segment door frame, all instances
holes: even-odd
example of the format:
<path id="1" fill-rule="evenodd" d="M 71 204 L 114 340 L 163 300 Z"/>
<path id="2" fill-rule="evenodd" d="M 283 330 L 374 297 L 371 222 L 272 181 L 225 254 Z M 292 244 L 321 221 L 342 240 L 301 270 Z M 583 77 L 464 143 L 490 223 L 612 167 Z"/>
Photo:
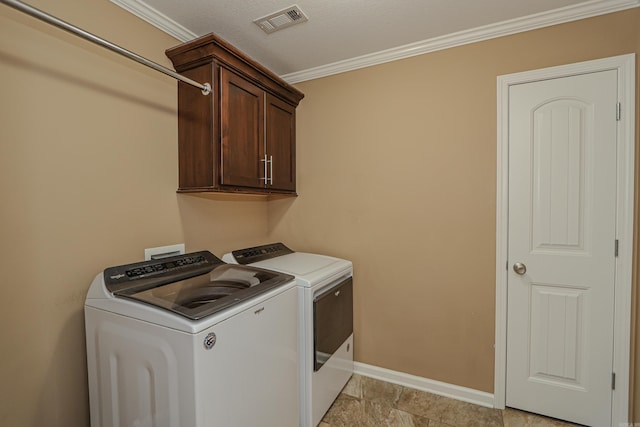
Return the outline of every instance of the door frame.
<path id="1" fill-rule="evenodd" d="M 616 237 L 619 243 L 615 271 L 615 296 L 613 369 L 616 374 L 616 386 L 613 392 L 612 409 L 612 427 L 629 421 L 629 404 L 631 335 L 631 313 L 633 246 L 635 140 L 635 53 L 613 57 L 505 75 L 497 77 L 497 166 L 496 219 L 496 301 L 494 395 L 494 407 L 504 409 L 506 402 L 507 301 L 508 235 L 508 133 L 509 86 L 518 84 L 608 70 L 616 70 L 618 74 L 618 100 L 621 106 L 621 117 L 617 129 L 617 176 Z"/>

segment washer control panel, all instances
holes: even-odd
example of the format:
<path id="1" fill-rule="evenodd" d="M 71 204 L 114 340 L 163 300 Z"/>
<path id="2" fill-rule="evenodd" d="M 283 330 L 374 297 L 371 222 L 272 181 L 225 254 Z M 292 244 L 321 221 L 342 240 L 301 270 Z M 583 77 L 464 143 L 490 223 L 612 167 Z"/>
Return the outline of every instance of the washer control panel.
<path id="1" fill-rule="evenodd" d="M 157 260 L 151 260 L 108 268 L 104 270 L 104 280 L 109 291 L 116 292 L 130 287 L 135 283 L 135 288 L 146 285 L 150 282 L 157 284 L 175 281 L 209 272 L 216 266 L 225 263 L 208 251 L 202 251 L 179 255 Z"/>

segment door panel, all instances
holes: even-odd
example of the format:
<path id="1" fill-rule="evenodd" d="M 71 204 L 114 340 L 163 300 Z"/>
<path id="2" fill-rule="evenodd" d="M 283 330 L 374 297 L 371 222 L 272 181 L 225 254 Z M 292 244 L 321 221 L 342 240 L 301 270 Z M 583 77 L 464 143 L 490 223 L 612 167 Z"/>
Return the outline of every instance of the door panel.
<path id="1" fill-rule="evenodd" d="M 613 70 L 511 86 L 509 92 L 509 189 L 507 349 L 506 404 L 510 406 L 587 425 L 607 426 L 611 421 L 614 299 L 616 175 L 616 107 L 617 75 Z M 512 268 L 516 262 L 526 264 L 526 273 L 519 275 Z"/>
<path id="2" fill-rule="evenodd" d="M 586 289 L 573 289 L 565 287 L 534 285 L 531 290 L 531 361 L 528 379 L 551 385 L 575 387 L 583 391 L 587 389 L 582 382 L 586 376 L 583 370 L 586 365 L 584 358 L 588 354 L 585 348 L 586 343 L 582 332 L 587 321 L 584 316 L 586 295 Z"/>
<path id="3" fill-rule="evenodd" d="M 252 84 L 228 70 L 221 68 L 221 131 L 222 157 L 221 184 L 226 185 L 246 187 L 263 187 L 264 165 L 262 161 L 264 154 L 264 119 L 263 115 L 264 93 L 260 88 Z"/>
<path id="4" fill-rule="evenodd" d="M 267 138 L 266 142 L 268 155 L 272 156 L 271 171 L 270 177 L 272 178 L 268 186 L 274 189 L 295 191 L 296 187 L 296 171 L 295 166 L 296 162 L 295 139 L 295 108 L 292 106 L 267 93 L 266 104 L 266 120 Z"/>
<path id="5" fill-rule="evenodd" d="M 581 250 L 584 242 L 584 220 L 581 216 L 585 211 L 584 177 L 591 174 L 590 163 L 585 165 L 585 154 L 585 144 L 591 144 L 585 133 L 585 118 L 593 115 L 593 107 L 578 100 L 563 100 L 552 101 L 536 109 L 533 113 L 533 167 L 532 174 L 534 207 L 532 229 L 534 238 L 532 242 L 534 250 Z"/>

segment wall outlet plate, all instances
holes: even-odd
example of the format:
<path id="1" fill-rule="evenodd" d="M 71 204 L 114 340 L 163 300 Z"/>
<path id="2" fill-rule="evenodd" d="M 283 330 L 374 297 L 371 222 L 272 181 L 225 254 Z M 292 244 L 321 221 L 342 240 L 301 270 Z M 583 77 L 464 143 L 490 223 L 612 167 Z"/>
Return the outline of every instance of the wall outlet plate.
<path id="1" fill-rule="evenodd" d="M 149 248 L 144 249 L 144 259 L 145 261 L 153 259 L 160 259 L 181 254 L 185 254 L 185 243 L 171 245 L 159 247 Z"/>

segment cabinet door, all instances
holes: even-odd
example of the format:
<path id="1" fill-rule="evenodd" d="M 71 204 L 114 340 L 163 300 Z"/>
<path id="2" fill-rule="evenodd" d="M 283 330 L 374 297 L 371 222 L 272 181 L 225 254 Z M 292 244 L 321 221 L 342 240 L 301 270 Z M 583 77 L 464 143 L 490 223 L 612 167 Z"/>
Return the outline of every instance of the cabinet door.
<path id="1" fill-rule="evenodd" d="M 217 173 L 219 169 L 218 130 L 213 118 L 218 115 L 217 94 L 203 96 L 201 90 L 179 81 L 178 86 L 178 137 L 179 159 L 179 189 L 208 188 L 215 187 L 218 183 Z M 183 75 L 197 81 L 215 81 L 214 69 L 211 63 L 207 63 L 200 66 L 182 72 Z"/>
<path id="2" fill-rule="evenodd" d="M 270 165 L 270 179 L 267 187 L 277 190 L 282 190 L 295 191 L 296 187 L 296 171 L 295 166 L 296 162 L 295 143 L 295 107 L 267 93 L 266 98 L 266 150 L 272 161 Z"/>
<path id="3" fill-rule="evenodd" d="M 221 185 L 247 187 L 264 187 L 264 157 L 264 91 L 241 77 L 226 69 L 221 68 L 221 94 Z"/>

